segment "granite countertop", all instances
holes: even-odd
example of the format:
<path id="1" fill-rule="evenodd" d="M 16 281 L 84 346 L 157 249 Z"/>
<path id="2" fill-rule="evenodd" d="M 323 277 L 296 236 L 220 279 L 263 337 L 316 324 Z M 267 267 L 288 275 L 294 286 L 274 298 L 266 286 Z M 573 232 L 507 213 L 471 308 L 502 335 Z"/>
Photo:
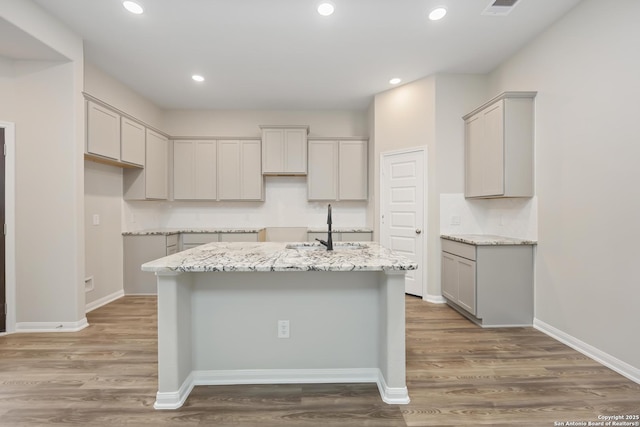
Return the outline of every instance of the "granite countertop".
<path id="1" fill-rule="evenodd" d="M 516 238 L 493 235 L 465 234 L 463 234 L 465 235 L 441 235 L 442 238 L 449 240 L 475 245 L 536 245 L 537 241 Z"/>
<path id="2" fill-rule="evenodd" d="M 265 227 L 260 228 L 166 228 L 150 229 L 134 231 L 128 231 L 122 232 L 122 235 L 127 236 L 161 235 L 170 235 L 182 233 L 258 233 L 265 229 Z M 372 229 L 359 227 L 339 227 L 331 230 L 335 232 L 372 232 Z M 327 233 L 327 226 L 323 228 L 319 227 L 312 227 L 307 229 L 308 232 L 316 232 Z"/>
<path id="3" fill-rule="evenodd" d="M 338 227 L 336 228 L 332 228 L 332 232 L 342 232 L 347 233 L 351 232 L 356 233 L 363 232 L 361 233 L 372 232 L 373 230 L 369 228 L 357 227 Z M 327 226 L 322 227 L 311 227 L 307 229 L 308 232 L 321 233 L 327 233 Z"/>
<path id="4" fill-rule="evenodd" d="M 131 236 L 138 235 L 136 236 L 151 235 L 170 235 L 182 233 L 258 233 L 265 228 L 163 228 L 161 229 L 151 229 L 135 231 L 130 231 L 122 232 L 122 235 L 127 236 Z"/>
<path id="5" fill-rule="evenodd" d="M 251 272 L 288 271 L 335 271 L 339 272 L 360 271 L 404 271 L 417 269 L 417 264 L 399 254 L 372 242 L 360 243 L 334 243 L 334 251 L 327 251 L 318 243 L 306 243 L 294 242 L 290 243 L 276 242 L 249 243 L 243 242 L 217 242 L 207 244 L 143 264 L 141 270 L 153 272 L 213 272 L 220 271 Z M 289 249 L 287 245 L 296 247 Z"/>

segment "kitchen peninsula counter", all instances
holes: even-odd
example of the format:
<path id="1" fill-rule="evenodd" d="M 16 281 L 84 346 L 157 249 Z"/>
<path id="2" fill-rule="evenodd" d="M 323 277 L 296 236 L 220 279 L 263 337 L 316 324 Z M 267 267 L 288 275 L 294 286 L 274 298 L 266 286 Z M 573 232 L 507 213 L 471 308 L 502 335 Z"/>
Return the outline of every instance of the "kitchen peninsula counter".
<path id="1" fill-rule="evenodd" d="M 382 398 L 386 403 L 401 404 L 410 402 L 405 377 L 405 334 L 404 291 L 406 271 L 416 269 L 417 265 L 406 258 L 375 243 L 337 243 L 332 253 L 315 243 L 208 243 L 207 244 L 144 264 L 142 270 L 156 272 L 158 280 L 158 390 L 155 409 L 177 409 L 184 403 L 193 387 L 198 385 L 373 382 L 377 384 Z"/>

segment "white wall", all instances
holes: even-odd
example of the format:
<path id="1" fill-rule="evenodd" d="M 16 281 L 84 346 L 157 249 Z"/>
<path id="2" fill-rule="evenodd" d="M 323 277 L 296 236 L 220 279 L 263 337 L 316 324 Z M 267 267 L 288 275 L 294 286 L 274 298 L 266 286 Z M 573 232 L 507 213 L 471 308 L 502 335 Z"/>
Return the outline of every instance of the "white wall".
<path id="1" fill-rule="evenodd" d="M 121 216 L 123 183 L 122 172 L 119 168 L 88 161 L 85 161 L 85 204 L 85 276 L 93 278 L 93 290 L 86 293 L 86 304 L 90 307 L 106 302 L 120 295 L 123 290 L 123 246 Z M 99 215 L 99 224 L 94 226 L 93 215 Z"/>
<path id="2" fill-rule="evenodd" d="M 86 305 L 89 310 L 118 296 L 123 290 L 123 249 L 121 232 L 126 228 L 122 221 L 123 202 L 122 198 L 123 188 L 123 169 L 85 161 L 84 217 L 85 221 L 85 277 L 93 277 L 94 290 L 86 293 Z M 86 62 L 84 69 L 84 91 L 91 95 L 153 127 L 162 129 L 162 110 L 151 102 L 90 63 Z M 93 214 L 99 214 L 101 219 L 99 226 L 93 226 Z"/>
<path id="3" fill-rule="evenodd" d="M 537 319 L 634 367 L 640 379 L 640 341 L 636 340 L 640 299 L 640 290 L 637 264 L 640 254 L 637 243 L 640 238 L 640 195 L 637 190 L 640 179 L 640 129 L 636 123 L 640 96 L 640 57 L 637 53 L 640 39 L 640 1 L 622 0 L 607 3 L 606 7 L 599 1 L 585 0 L 566 16 L 491 74 L 492 92 L 507 90 L 536 90 L 536 187 L 539 215 L 536 279 L 535 314 Z"/>
<path id="4" fill-rule="evenodd" d="M 14 95 L 13 103 L 0 103 L 0 120 L 15 122 L 16 138 L 16 207 L 15 211 L 16 251 L 16 283 L 7 285 L 16 287 L 16 318 L 18 326 L 50 328 L 60 324 L 72 328 L 84 324 L 84 255 L 82 199 L 83 195 L 83 172 L 82 157 L 84 126 L 81 92 L 83 76 L 83 53 L 81 40 L 31 2 L 24 0 L 10 0 L 3 2 L 1 17 L 68 58 L 68 62 L 17 61 L 12 63 L 13 74 L 2 79 L 2 90 Z"/>
<path id="5" fill-rule="evenodd" d="M 327 202 L 307 202 L 306 177 L 266 177 L 265 194 L 265 202 L 162 202 L 152 201 L 126 202 L 124 212 L 124 227 L 126 231 L 132 231 L 153 228 L 216 228 L 303 227 L 326 227 Z M 366 226 L 366 202 L 342 202 L 331 202 L 332 208 L 333 228 Z"/>
<path id="6" fill-rule="evenodd" d="M 440 284 L 440 194 L 453 191 L 460 192 L 464 190 L 464 125 L 462 116 L 484 101 L 486 86 L 485 76 L 467 75 L 434 75 L 376 95 L 374 108 L 375 148 L 374 189 L 375 201 L 374 224 L 378 234 L 380 213 L 379 198 L 379 157 L 382 152 L 418 146 L 427 146 L 428 160 L 427 168 L 428 182 L 426 207 L 427 213 L 426 259 L 423 263 L 426 267 L 426 299 L 436 301 L 441 299 Z"/>
<path id="7" fill-rule="evenodd" d="M 150 126 L 158 129 L 162 131 L 166 127 L 163 118 L 163 110 L 144 97 L 123 84 L 89 62 L 85 62 L 84 75 L 84 91 L 89 94 L 114 107 L 134 117 Z"/>
<path id="8" fill-rule="evenodd" d="M 309 136 L 341 137 L 346 136 L 368 136 L 368 128 L 366 112 L 362 111 L 334 110 L 316 110 L 312 111 L 304 110 L 287 111 L 271 110 L 167 110 L 163 118 L 163 130 L 173 136 L 219 136 L 242 137 L 261 136 L 260 125 L 310 125 Z"/>

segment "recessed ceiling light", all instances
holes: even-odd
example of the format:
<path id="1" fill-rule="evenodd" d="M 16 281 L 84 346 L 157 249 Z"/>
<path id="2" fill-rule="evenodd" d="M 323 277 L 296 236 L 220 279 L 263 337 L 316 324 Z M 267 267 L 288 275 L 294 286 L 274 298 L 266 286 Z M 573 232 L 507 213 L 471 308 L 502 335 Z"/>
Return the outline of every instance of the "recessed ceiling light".
<path id="1" fill-rule="evenodd" d="M 334 13 L 335 7 L 332 3 L 328 2 L 323 2 L 318 6 L 317 10 L 320 15 L 324 16 L 328 16 Z"/>
<path id="2" fill-rule="evenodd" d="M 194 81 L 199 82 L 203 82 L 205 80 L 203 76 L 199 75 L 193 75 L 192 78 Z"/>
<path id="3" fill-rule="evenodd" d="M 438 7 L 440 8 L 433 9 L 429 14 L 429 19 L 433 21 L 439 20 L 443 18 L 447 13 L 447 10 L 443 7 Z"/>
<path id="4" fill-rule="evenodd" d="M 123 1 L 123 6 L 130 12 L 134 14 L 142 14 L 144 10 L 143 9 L 138 3 L 131 1 Z"/>
<path id="5" fill-rule="evenodd" d="M 390 79 L 389 83 L 394 85 L 398 84 L 403 80 L 399 78 L 393 78 L 391 79 Z"/>

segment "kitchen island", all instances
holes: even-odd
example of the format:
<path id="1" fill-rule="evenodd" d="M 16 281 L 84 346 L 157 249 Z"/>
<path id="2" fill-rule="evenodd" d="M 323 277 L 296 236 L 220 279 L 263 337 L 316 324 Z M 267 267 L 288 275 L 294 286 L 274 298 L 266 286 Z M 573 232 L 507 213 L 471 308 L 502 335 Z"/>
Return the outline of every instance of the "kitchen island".
<path id="1" fill-rule="evenodd" d="M 405 378 L 405 343 L 404 278 L 406 271 L 417 269 L 416 263 L 375 243 L 336 243 L 332 252 L 315 243 L 211 243 L 144 264 L 141 269 L 156 273 L 158 282 L 158 387 L 155 409 L 178 409 L 184 402 L 195 385 L 372 382 L 377 384 L 382 398 L 386 403 L 401 404 L 409 402 Z"/>

